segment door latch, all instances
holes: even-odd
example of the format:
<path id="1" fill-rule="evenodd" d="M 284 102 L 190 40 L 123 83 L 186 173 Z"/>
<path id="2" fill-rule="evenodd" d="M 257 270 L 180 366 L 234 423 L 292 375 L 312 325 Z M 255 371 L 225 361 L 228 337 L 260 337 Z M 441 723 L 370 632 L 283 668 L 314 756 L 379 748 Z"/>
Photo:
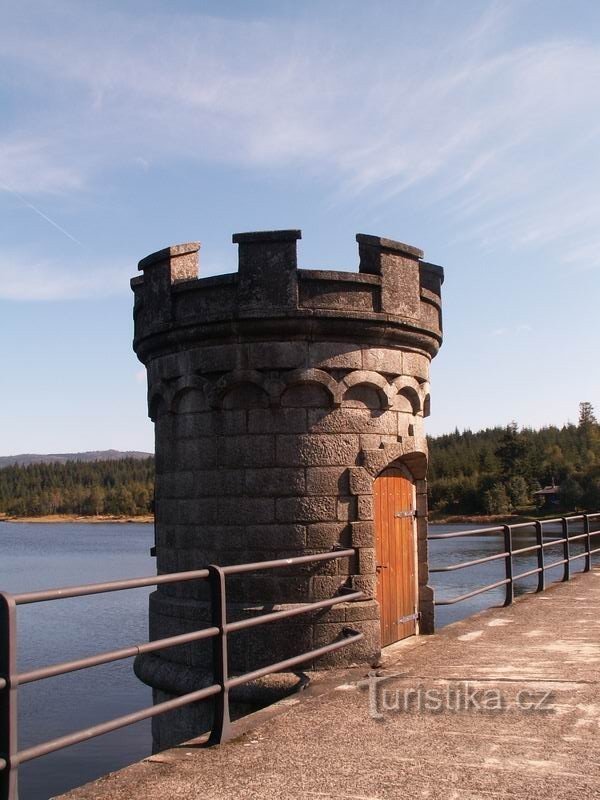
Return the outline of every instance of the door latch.
<path id="1" fill-rule="evenodd" d="M 411 511 L 407 511 L 395 512 L 394 515 L 395 518 L 416 518 L 417 516 L 417 511 L 415 510 L 409 510 Z"/>
<path id="2" fill-rule="evenodd" d="M 413 621 L 418 621 L 420 618 L 420 612 L 414 612 L 414 613 L 402 617 L 397 620 L 397 624 L 402 624 L 407 623 Z"/>

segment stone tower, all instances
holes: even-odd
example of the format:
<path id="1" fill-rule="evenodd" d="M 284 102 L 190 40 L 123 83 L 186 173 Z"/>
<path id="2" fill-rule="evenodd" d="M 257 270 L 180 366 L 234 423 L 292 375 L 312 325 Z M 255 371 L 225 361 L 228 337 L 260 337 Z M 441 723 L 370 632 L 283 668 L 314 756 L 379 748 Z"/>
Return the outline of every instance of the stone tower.
<path id="1" fill-rule="evenodd" d="M 414 490 L 416 574 L 415 587 L 420 633 L 433 629 L 433 599 L 428 583 L 426 528 L 426 487 L 427 451 L 422 419 L 429 414 L 429 365 L 442 340 L 441 301 L 442 268 L 422 261 L 423 252 L 412 246 L 369 235 L 358 234 L 359 272 L 297 269 L 297 230 L 235 234 L 232 241 L 240 248 L 238 273 L 198 279 L 198 242 L 174 246 L 148 256 L 138 264 L 143 275 L 133 279 L 136 356 L 147 366 L 149 412 L 156 429 L 156 558 L 160 573 L 322 552 L 339 545 L 356 548 L 356 557 L 275 572 L 249 573 L 227 579 L 231 619 L 331 597 L 347 590 L 363 590 L 366 599 L 238 633 L 231 640 L 230 665 L 233 672 L 245 672 L 333 641 L 349 626 L 364 633 L 364 639 L 319 661 L 318 667 L 370 661 L 380 652 L 380 613 L 377 590 L 373 489 L 375 478 L 392 465 L 406 473 Z M 156 702 L 210 684 L 211 644 L 200 642 L 137 659 L 136 673 L 153 687 Z M 162 585 L 150 598 L 150 637 L 158 638 L 204 627 L 211 619 L 206 586 L 200 582 Z M 197 734 L 203 712 L 189 708 L 154 720 L 155 746 L 160 747 Z"/>

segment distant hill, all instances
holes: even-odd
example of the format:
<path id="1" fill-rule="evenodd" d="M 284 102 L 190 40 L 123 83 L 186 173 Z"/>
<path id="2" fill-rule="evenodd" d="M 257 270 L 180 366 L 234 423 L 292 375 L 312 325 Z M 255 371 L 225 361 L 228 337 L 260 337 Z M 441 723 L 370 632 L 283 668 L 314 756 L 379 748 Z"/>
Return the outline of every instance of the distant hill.
<path id="1" fill-rule="evenodd" d="M 135 459 L 146 459 L 153 456 L 152 453 L 137 451 L 128 451 L 106 450 L 104 451 L 90 451 L 78 453 L 46 454 L 23 454 L 7 456 L 0 456 L 0 469 L 15 465 L 19 465 L 26 466 L 32 464 L 55 463 L 64 463 L 73 461 L 82 462 L 109 461 L 121 460 L 126 458 Z"/>

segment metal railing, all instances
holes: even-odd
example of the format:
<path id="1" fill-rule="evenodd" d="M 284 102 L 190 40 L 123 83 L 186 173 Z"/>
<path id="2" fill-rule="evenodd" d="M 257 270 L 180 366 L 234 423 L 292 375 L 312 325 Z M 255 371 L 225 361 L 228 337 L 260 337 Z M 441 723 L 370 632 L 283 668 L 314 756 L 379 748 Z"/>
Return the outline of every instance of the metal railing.
<path id="1" fill-rule="evenodd" d="M 16 800 L 18 768 L 21 764 L 61 749 L 192 703 L 211 698 L 214 705 L 213 723 L 207 744 L 218 744 L 228 740 L 232 734 L 230 718 L 229 693 L 231 689 L 270 674 L 297 666 L 363 639 L 363 634 L 349 629 L 343 632 L 343 638 L 332 643 L 242 675 L 230 676 L 228 665 L 228 635 L 238 631 L 359 599 L 365 596 L 361 591 L 350 592 L 325 600 L 232 622 L 227 621 L 226 577 L 230 575 L 342 558 L 355 555 L 355 549 L 336 550 L 327 553 L 227 566 L 210 565 L 206 569 L 16 594 L 0 592 L 0 800 Z M 212 625 L 195 631 L 152 641 L 79 659 L 21 672 L 17 668 L 16 608 L 21 605 L 192 580 L 207 580 L 210 588 Z M 175 646 L 210 638 L 213 644 L 213 684 L 164 702 L 24 749 L 18 750 L 17 705 L 19 687 L 25 684 Z"/>
<path id="2" fill-rule="evenodd" d="M 593 554 L 600 553 L 600 547 L 592 547 L 592 538 L 600 535 L 600 530 L 590 530 L 593 520 L 600 521 L 600 512 L 591 514 L 582 514 L 545 520 L 446 533 L 428 535 L 428 541 L 455 539 L 473 536 L 495 534 L 503 536 L 503 552 L 441 567 L 429 567 L 429 573 L 446 573 L 487 563 L 503 560 L 505 575 L 502 579 L 449 599 L 434 600 L 436 606 L 452 605 L 483 593 L 505 586 L 504 606 L 512 604 L 515 594 L 515 581 L 537 574 L 538 580 L 535 592 L 545 591 L 547 584 L 547 571 L 553 568 L 563 566 L 562 582 L 571 579 L 571 564 L 580 559 L 585 559 L 582 572 L 591 571 Z M 516 549 L 513 544 L 513 531 L 534 528 L 536 544 Z M 514 556 L 535 553 L 537 557 L 537 567 L 515 574 Z M 547 563 L 546 549 L 558 545 L 562 546 L 562 558 Z M 561 526 L 560 537 L 545 540 L 544 527 L 551 524 Z M 570 524 L 581 521 L 583 529 L 581 534 L 571 535 Z M 583 542 L 583 552 L 574 554 L 570 551 L 573 542 Z"/>

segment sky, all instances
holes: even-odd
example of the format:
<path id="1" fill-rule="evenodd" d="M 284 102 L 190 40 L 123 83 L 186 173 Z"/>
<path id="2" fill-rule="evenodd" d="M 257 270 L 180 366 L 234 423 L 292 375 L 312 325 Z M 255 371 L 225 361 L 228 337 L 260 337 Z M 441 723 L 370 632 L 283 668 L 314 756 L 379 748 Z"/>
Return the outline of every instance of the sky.
<path id="1" fill-rule="evenodd" d="M 201 276 L 236 270 L 233 232 L 300 227 L 299 262 L 302 268 L 357 269 L 356 232 L 388 237 L 423 248 L 427 260 L 444 266 L 444 344 L 432 367 L 432 414 L 426 427 L 431 434 L 509 424 L 533 427 L 577 421 L 579 401 L 591 401 L 600 412 L 600 374 L 597 366 L 600 287 L 600 5 L 594 0 L 460 0 L 371 0 L 258 0 L 241 2 L 126 1 L 0 1 L 0 455 L 109 449 L 153 450 L 153 431 L 146 414 L 145 371 L 132 352 L 132 295 L 128 284 L 143 256 L 173 243 L 201 240 Z"/>

